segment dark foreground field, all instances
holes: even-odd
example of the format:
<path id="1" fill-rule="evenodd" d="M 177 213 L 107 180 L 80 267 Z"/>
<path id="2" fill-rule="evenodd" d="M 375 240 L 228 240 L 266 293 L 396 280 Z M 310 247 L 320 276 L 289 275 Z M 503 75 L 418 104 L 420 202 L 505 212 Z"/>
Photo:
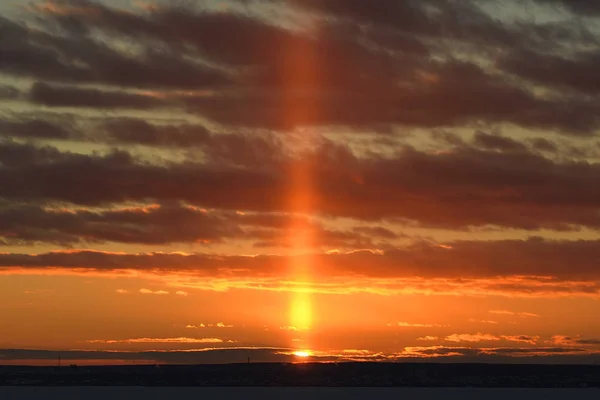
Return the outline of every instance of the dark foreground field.
<path id="1" fill-rule="evenodd" d="M 28 367 L 0 366 L 0 386 L 18 385 L 53 386 L 293 386 L 374 386 L 435 387 L 506 387 L 563 388 L 600 387 L 600 366 L 588 365 L 512 365 L 490 364 L 428 364 L 374 363 L 306 364 L 257 364 L 199 365 L 123 366 L 63 367 Z"/>

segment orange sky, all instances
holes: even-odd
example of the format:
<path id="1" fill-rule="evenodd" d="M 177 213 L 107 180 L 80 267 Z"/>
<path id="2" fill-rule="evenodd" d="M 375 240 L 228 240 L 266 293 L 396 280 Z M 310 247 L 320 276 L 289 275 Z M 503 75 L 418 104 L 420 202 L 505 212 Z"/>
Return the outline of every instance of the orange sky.
<path id="1" fill-rule="evenodd" d="M 583 10 L 564 1 L 557 8 L 536 0 L 536 20 L 522 20 L 516 0 L 495 8 L 487 2 L 364 2 L 293 0 L 278 2 L 208 2 L 203 9 L 174 7 L 160 0 L 153 7 L 103 0 L 83 5 L 56 0 L 45 0 L 26 7 L 0 4 L 0 28 L 8 33 L 0 42 L 0 95 L 0 206 L 0 364 L 53 364 L 59 357 L 79 364 L 182 363 L 265 361 L 411 360 L 418 357 L 452 361 L 527 362 L 595 362 L 600 356 L 599 275 L 600 245 L 600 156 L 597 60 L 589 53 L 600 9 L 583 20 L 588 37 L 572 27 Z"/>

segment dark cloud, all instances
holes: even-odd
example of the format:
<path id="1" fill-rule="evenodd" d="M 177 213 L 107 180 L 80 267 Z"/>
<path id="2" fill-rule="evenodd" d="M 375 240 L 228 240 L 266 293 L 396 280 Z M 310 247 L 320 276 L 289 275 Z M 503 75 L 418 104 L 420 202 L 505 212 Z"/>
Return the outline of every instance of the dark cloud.
<path id="1" fill-rule="evenodd" d="M 115 118 L 104 120 L 96 129 L 106 136 L 97 135 L 93 138 L 97 141 L 107 140 L 109 143 L 135 145 L 136 144 L 157 147 L 186 148 L 193 147 L 202 150 L 208 160 L 217 163 L 239 165 L 249 167 L 259 167 L 266 164 L 271 164 L 285 158 L 282 141 L 278 136 L 267 132 L 261 133 L 216 133 L 201 125 L 187 124 L 165 124 L 159 125 L 135 118 Z"/>
<path id="2" fill-rule="evenodd" d="M 341 0 L 293 0 L 297 5 L 327 14 L 332 17 L 346 19 L 358 24 L 369 24 L 373 29 L 382 27 L 428 38 L 458 39 L 477 42 L 481 41 L 494 44 L 517 45 L 517 38 L 515 34 L 484 13 L 472 2 L 431 1 L 427 0 L 422 1 L 412 0 L 397 2 L 390 2 L 383 0 L 376 0 L 365 2 L 358 0 L 345 1 Z"/>
<path id="3" fill-rule="evenodd" d="M 195 61 L 189 61 L 179 52 L 154 46 L 148 43 L 140 43 L 142 50 L 135 53 L 131 47 L 128 51 L 115 49 L 91 34 L 81 14 L 74 25 L 74 18 L 62 18 L 69 28 L 78 27 L 76 31 L 59 32 L 51 28 L 45 30 L 33 29 L 5 18 L 0 18 L 0 71 L 11 75 L 31 77 L 43 80 L 77 83 L 100 83 L 133 87 L 183 88 L 188 89 L 209 88 L 219 86 L 228 82 L 228 78 L 220 71 Z M 39 21 L 52 25 L 50 19 L 42 17 Z"/>
<path id="4" fill-rule="evenodd" d="M 544 360 L 548 358 L 558 360 L 562 358 L 569 359 L 568 355 L 579 355 L 575 358 L 585 359 L 591 356 L 597 356 L 597 354 L 587 354 L 585 349 L 574 347 L 540 347 L 518 348 L 489 348 L 455 347 L 430 346 L 432 347 L 425 347 L 407 348 L 413 356 L 426 357 L 444 357 L 469 358 L 475 357 L 482 362 L 502 359 L 502 357 L 516 358 L 521 362 L 527 362 L 527 358 L 531 358 L 540 361 Z"/>
<path id="5" fill-rule="evenodd" d="M 102 124 L 101 128 L 106 132 L 110 139 L 116 142 L 135 145 L 136 144 L 152 146 L 175 147 L 185 147 L 202 145 L 210 141 L 211 137 L 209 130 L 203 126 L 191 125 L 169 125 L 157 126 L 141 119 L 131 118 L 115 118 L 105 120 Z"/>
<path id="6" fill-rule="evenodd" d="M 10 74 L 40 77 L 45 78 L 57 77 L 61 76 L 78 77 L 82 76 L 82 70 L 76 66 L 64 64 L 58 57 L 58 52 L 54 49 L 46 46 L 50 37 L 44 34 L 39 35 L 43 42 L 41 46 L 35 46 L 32 42 L 33 31 L 28 30 L 27 27 L 2 17 L 0 20 L 0 56 L 0 71 Z"/>
<path id="7" fill-rule="evenodd" d="M 598 294 L 598 281 L 600 277 L 596 267 L 596 261 L 599 256 L 599 241 L 560 241 L 536 239 L 526 240 L 468 241 L 451 242 L 443 247 L 428 243 L 420 243 L 388 250 L 382 254 L 366 250 L 343 253 L 311 255 L 310 262 L 318 265 L 321 273 L 333 276 L 354 276 L 358 274 L 366 278 L 409 278 L 482 279 L 515 276 L 532 276 L 531 281 L 525 278 L 515 281 L 498 280 L 484 283 L 502 290 L 511 291 L 510 285 L 530 287 L 532 291 L 544 291 L 544 285 L 562 285 L 567 293 L 570 286 L 574 293 L 589 289 L 590 294 Z M 102 270 L 124 270 L 128 269 L 151 270 L 156 268 L 173 271 L 186 270 L 216 276 L 227 270 L 236 271 L 243 276 L 279 276 L 284 273 L 291 260 L 286 256 L 273 255 L 252 257 L 238 256 L 212 256 L 208 254 L 151 253 L 145 254 L 126 254 L 76 250 L 35 255 L 0 253 L 0 265 L 7 267 L 40 268 L 56 267 L 63 268 L 88 268 Z M 589 287 L 584 285 L 589 279 Z"/>
<path id="8" fill-rule="evenodd" d="M 494 349 L 490 352 L 498 354 L 515 355 L 517 356 L 522 355 L 534 355 L 553 354 L 576 353 L 580 352 L 584 352 L 587 350 L 579 348 L 549 347 L 543 347 L 539 348 L 504 348 Z"/>
<path id="9" fill-rule="evenodd" d="M 451 249 L 438 247 L 427 244 L 414 246 L 410 248 L 387 252 L 386 255 L 392 259 L 398 257 L 406 268 L 426 274 L 429 270 L 434 276 L 436 268 L 443 265 L 446 270 L 437 272 L 443 275 L 463 274 L 461 276 L 495 276 L 518 275 L 520 271 L 526 275 L 548 276 L 577 279 L 596 279 L 594 269 L 592 265 L 596 255 L 596 241 L 557 241 L 533 238 L 526 240 L 474 241 L 461 241 L 450 243 Z M 582 269 L 570 269 L 566 266 L 572 266 L 575 261 Z M 393 262 L 388 265 L 390 272 L 393 268 Z M 538 260 L 545 260 L 541 264 Z"/>
<path id="10" fill-rule="evenodd" d="M 62 209 L 48 210 L 36 205 L 9 205 L 0 208 L 1 221 L 0 226 L 0 236 L 4 236 L 9 241 L 20 242 L 47 242 L 62 245 L 70 245 L 82 243 L 112 242 L 154 244 L 163 244 L 175 242 L 219 242 L 225 237 L 243 237 L 243 231 L 231 221 L 224 218 L 177 205 L 166 206 L 134 207 L 122 209 L 98 211 L 86 210 L 69 211 Z"/>
<path id="11" fill-rule="evenodd" d="M 432 346 L 428 347 L 411 347 L 405 348 L 405 352 L 412 357 L 419 358 L 435 358 L 435 362 L 461 362 L 513 363 L 526 364 L 530 363 L 543 364 L 549 363 L 554 364 L 587 364 L 594 363 L 598 358 L 598 354 L 588 352 L 584 349 L 573 347 L 539 347 L 517 348 L 502 347 L 498 348 L 490 347 L 455 347 Z"/>
<path id="12" fill-rule="evenodd" d="M 591 15 L 600 14 L 600 6 L 597 1 L 593 0 L 535 0 L 539 3 L 562 7 L 575 13 L 583 15 Z"/>
<path id="13" fill-rule="evenodd" d="M 365 2 L 358 0 L 292 0 L 299 8 L 313 11 L 339 22 L 353 24 L 365 28 L 376 37 L 402 34 L 414 39 L 427 43 L 429 51 L 445 53 L 450 49 L 467 48 L 471 51 L 486 54 L 493 58 L 500 53 L 523 49 L 563 49 L 587 43 L 595 38 L 584 25 L 567 22 L 528 22 L 512 23 L 485 11 L 482 6 L 492 3 L 486 0 L 478 0 L 458 2 L 449 0 L 410 0 L 399 2 L 390 2 L 383 0 L 376 0 Z M 597 8 L 591 1 L 584 0 L 571 2 L 567 0 L 537 0 L 566 4 L 574 9 Z M 502 7 L 518 9 L 524 7 L 523 3 L 505 2 Z"/>
<path id="14" fill-rule="evenodd" d="M 600 339 L 596 338 L 585 338 L 580 336 L 576 338 L 571 337 L 567 336 L 561 336 L 559 335 L 552 338 L 554 343 L 558 345 L 565 346 L 576 346 L 595 347 L 600 346 Z"/>
<path id="15" fill-rule="evenodd" d="M 3 164 L 21 168 L 5 168 L 0 170 L 1 179 L 6 185 L 3 195 L 8 198 L 30 198 L 35 197 L 68 201 L 81 204 L 97 204 L 156 198 L 164 200 L 198 199 L 211 192 L 221 198 L 210 201 L 201 201 L 205 206 L 241 209 L 247 209 L 241 204 L 255 196 L 256 205 L 264 204 L 258 208 L 267 211 L 281 209 L 283 205 L 273 206 L 282 199 L 281 194 L 270 200 L 264 197 L 265 190 L 276 189 L 276 182 L 282 182 L 282 178 L 259 170 L 250 170 L 224 166 L 188 163 L 168 165 L 157 165 L 139 162 L 128 153 L 121 151 L 113 152 L 105 155 L 93 156 L 71 153 L 62 153 L 51 147 L 40 148 L 7 143 L 0 147 L 0 160 Z M 242 192 L 246 189 L 245 200 L 232 198 L 227 188 Z M 121 189 L 116 188 L 125 182 L 118 183 L 122 178 L 135 184 L 127 184 Z M 25 181 L 30 183 L 26 186 L 21 184 Z"/>
<path id="16" fill-rule="evenodd" d="M 177 203 L 155 204 L 99 210 L 81 209 L 68 209 L 63 207 L 47 208 L 32 204 L 0 203 L 0 235 L 7 244 L 53 243 L 58 245 L 67 246 L 108 242 L 131 243 L 154 245 L 173 243 L 185 243 L 210 244 L 234 239 L 253 241 L 256 247 L 278 246 L 293 247 L 293 239 L 285 232 L 293 225 L 297 231 L 302 230 L 310 231 L 313 245 L 346 248 L 374 247 L 373 239 L 393 239 L 397 237 L 394 233 L 383 228 L 360 227 L 347 231 L 326 229 L 318 222 L 285 214 L 260 213 L 256 214 L 202 210 L 196 207 Z"/>
<path id="17" fill-rule="evenodd" d="M 170 7 L 156 7 L 145 13 L 135 14 L 125 13 L 97 4 L 81 7 L 76 5 L 71 10 L 89 25 L 137 38 L 141 37 L 160 40 L 182 52 L 186 46 L 193 46 L 195 54 L 234 67 L 251 68 L 247 77 L 252 81 L 289 86 L 289 70 L 297 71 L 298 67 L 295 62 L 303 63 L 302 56 L 312 57 L 320 63 L 311 66 L 318 68 L 322 83 L 336 86 L 352 84 L 357 85 L 363 80 L 370 82 L 378 77 L 351 74 L 356 71 L 368 72 L 369 68 L 390 67 L 399 63 L 391 64 L 389 57 L 367 48 L 348 35 L 359 32 L 326 25 L 319 28 L 318 37 L 312 37 L 283 28 L 280 24 L 273 24 L 241 13 L 227 12 L 211 12 L 201 9 Z M 293 84 L 313 83 L 301 81 L 302 77 L 310 77 L 300 73 Z M 289 51 L 297 52 L 299 56 L 294 58 L 293 54 L 286 56 Z M 347 65 L 350 60 L 354 65 Z"/>
<path id="18" fill-rule="evenodd" d="M 320 247 L 324 247 L 328 249 L 334 248 L 338 249 L 347 248 L 357 249 L 374 248 L 382 246 L 390 247 L 383 242 L 376 242 L 379 237 L 359 232 L 354 229 L 350 231 L 327 229 L 317 225 L 311 227 L 307 227 L 306 230 L 310 236 L 308 245 Z M 285 231 L 265 230 L 248 231 L 248 236 L 259 239 L 254 246 L 258 248 L 268 247 L 291 248 L 297 247 L 297 239 Z M 296 233 L 303 231 L 297 227 L 291 224 L 287 229 L 293 228 Z"/>
<path id="19" fill-rule="evenodd" d="M 21 93 L 20 90 L 12 86 L 6 85 L 0 85 L 0 99 L 7 99 L 11 100 L 13 99 L 17 99 L 21 97 Z"/>
<path id="20" fill-rule="evenodd" d="M 600 339 L 577 339 L 576 342 L 577 344 L 584 345 L 593 345 L 597 346 L 600 345 Z"/>
<path id="21" fill-rule="evenodd" d="M 11 137 L 17 139 L 30 139 L 34 138 L 43 139 L 68 139 L 72 137 L 69 127 L 45 120 L 41 119 L 29 118 L 31 119 L 8 119 L 0 120 L 0 136 Z"/>
<path id="22" fill-rule="evenodd" d="M 497 225 L 533 230 L 542 228 L 568 230 L 578 226 L 600 227 L 599 205 L 600 191 L 595 183 L 600 177 L 598 165 L 585 162 L 557 162 L 529 152 L 489 152 L 461 146 L 452 151 L 432 154 L 405 147 L 393 157 L 359 158 L 344 146 L 325 141 L 316 150 L 296 156 L 288 155 L 280 159 L 281 152 L 270 153 L 271 146 L 258 146 L 256 152 L 244 153 L 244 149 L 251 149 L 246 139 L 224 136 L 206 148 L 209 155 L 220 162 L 189 162 L 153 164 L 139 160 L 123 151 L 100 155 L 89 155 L 61 152 L 50 147 L 41 148 L 8 142 L 0 145 L 0 163 L 14 167 L 0 169 L 0 181 L 5 199 L 36 201 L 64 201 L 87 205 L 129 201 L 183 201 L 209 208 L 262 211 L 289 211 L 289 197 L 294 189 L 286 174 L 296 166 L 313 172 L 313 199 L 311 211 L 328 215 L 367 219 L 396 218 L 416 221 L 425 226 L 464 228 L 471 226 Z M 220 139 L 225 139 L 226 147 L 221 147 Z M 222 163 L 230 158 L 232 163 Z"/>
<path id="23" fill-rule="evenodd" d="M 493 77 L 473 64 L 450 62 L 438 66 L 425 58 L 428 52 L 421 38 L 440 38 L 505 46 L 519 47 L 523 37 L 539 37 L 544 35 L 524 35 L 513 27 L 505 26 L 483 12 L 473 3 L 410 1 L 391 4 L 385 1 L 358 2 L 296 0 L 295 5 L 335 17 L 333 22 L 320 21 L 316 34 L 311 35 L 274 25 L 242 13 L 156 7 L 145 12 L 131 13 L 94 3 L 59 2 L 60 12 L 51 7 L 40 7 L 42 20 L 67 32 L 67 39 L 48 32 L 36 33 L 35 40 L 41 41 L 41 48 L 64 55 L 55 69 L 69 69 L 69 76 L 85 81 L 88 71 L 77 63 L 63 61 L 76 56 L 95 69 L 93 77 L 102 77 L 109 64 L 119 73 L 103 79 L 106 83 L 131 85 L 131 80 L 149 76 L 148 83 L 190 75 L 176 60 L 194 58 L 200 66 L 202 60 L 224 64 L 236 70 L 236 79 L 225 93 L 188 99 L 190 109 L 225 124 L 284 129 L 300 125 L 357 125 L 402 124 L 424 126 L 456 125 L 472 121 L 509 122 L 529 126 L 588 132 L 598 127 L 597 106 L 582 100 L 571 102 L 540 99 L 503 78 Z M 89 27 L 100 28 L 109 34 L 126 35 L 146 48 L 166 48 L 162 46 L 149 47 L 151 42 L 158 40 L 169 48 L 157 54 L 147 51 L 144 60 L 120 53 L 101 44 L 89 34 Z M 174 64 L 178 66 L 154 75 L 145 70 L 157 66 Z M 30 39 L 27 32 L 19 25 L 10 23 L 16 37 Z M 429 77 L 428 86 L 421 82 L 424 76 Z M 369 29 L 357 29 L 358 24 Z M 47 75 L 51 68 L 41 71 Z"/>
<path id="24" fill-rule="evenodd" d="M 373 237 L 379 237 L 389 239 L 395 239 L 399 237 L 398 233 L 393 232 L 388 229 L 381 227 L 360 227 L 360 226 L 353 229 L 355 232 L 359 232 L 367 234 Z"/>
<path id="25" fill-rule="evenodd" d="M 86 107 L 104 109 L 111 108 L 120 109 L 125 108 L 142 109 L 157 108 L 165 105 L 163 101 L 152 96 L 121 92 L 111 92 L 92 89 L 84 89 L 75 87 L 57 86 L 49 85 L 45 83 L 37 82 L 32 87 L 29 96 L 32 102 L 41 105 L 55 107 Z"/>
<path id="26" fill-rule="evenodd" d="M 536 344 L 539 338 L 539 336 L 519 335 L 509 335 L 507 336 L 502 336 L 503 339 L 513 342 L 522 343 Z"/>
<path id="27" fill-rule="evenodd" d="M 557 152 L 558 148 L 556 144 L 552 141 L 544 138 L 536 138 L 531 140 L 531 144 L 534 149 L 539 150 L 546 151 L 552 153 Z"/>
<path id="28" fill-rule="evenodd" d="M 500 60 L 499 64 L 503 69 L 532 81 L 552 87 L 563 88 L 579 91 L 589 95 L 597 95 L 600 91 L 600 79 L 596 72 L 600 67 L 600 56 L 597 51 L 577 54 L 570 58 L 558 55 L 530 52 L 513 52 L 507 58 Z"/>
<path id="29" fill-rule="evenodd" d="M 562 132 L 589 133 L 598 127 L 598 105 L 588 99 L 550 99 L 538 97 L 502 75 L 495 75 L 471 62 L 457 61 L 451 56 L 444 62 L 432 61 L 424 50 L 414 51 L 423 44 L 421 37 L 468 41 L 482 41 L 485 45 L 520 50 L 524 37 L 545 37 L 542 31 L 527 35 L 513 27 L 504 26 L 471 3 L 414 1 L 394 3 L 376 1 L 368 3 L 331 1 L 317 2 L 299 0 L 299 6 L 372 27 L 364 30 L 346 22 L 320 20 L 316 32 L 296 31 L 241 13 L 158 7 L 134 14 L 94 3 L 60 2 L 60 13 L 44 7 L 40 19 L 55 22 L 71 35 L 64 39 L 48 33 L 37 33 L 42 43 L 34 49 L 17 45 L 18 51 L 31 52 L 40 48 L 63 55 L 61 60 L 77 57 L 93 68 L 92 72 L 75 62 L 30 72 L 41 79 L 50 80 L 49 70 L 62 69 L 53 75 L 72 77 L 72 81 L 94 81 L 126 86 L 178 86 L 165 80 L 194 75 L 181 65 L 182 59 L 194 59 L 197 64 L 194 71 L 210 62 L 231 68 L 234 79 L 224 82 L 208 76 L 203 85 L 214 88 L 217 82 L 226 90 L 187 99 L 188 111 L 199 113 L 223 124 L 284 129 L 305 125 L 381 126 L 389 123 L 430 127 L 462 124 L 484 120 L 493 123 L 508 122 L 528 127 L 555 129 Z M 125 35 L 145 48 L 169 49 L 155 54 L 149 50 L 142 56 L 124 55 L 99 43 L 89 35 L 80 35 L 82 26 L 100 29 L 111 35 Z M 30 34 L 19 25 L 11 23 L 11 28 L 20 39 Z M 69 16 L 78 18 L 75 33 Z M 152 41 L 159 41 L 162 45 L 151 47 Z M 148 68 L 164 68 L 151 73 Z M 17 71 L 27 71 L 22 65 Z M 164 65 L 175 65 L 169 70 Z"/>
<path id="30" fill-rule="evenodd" d="M 443 65 L 429 65 L 429 71 L 411 73 L 415 80 L 406 89 L 389 85 L 385 91 L 359 90 L 353 86 L 348 86 L 348 90 L 327 93 L 317 92 L 312 93 L 256 92 L 218 95 L 213 97 L 187 98 L 188 110 L 202 114 L 223 124 L 284 129 L 305 125 L 328 125 L 373 126 L 388 124 L 428 127 L 463 125 L 471 122 L 482 121 L 493 123 L 507 122 L 527 127 L 552 129 L 564 133 L 590 134 L 599 124 L 597 103 L 586 99 L 562 100 L 540 99 L 524 88 L 513 85 L 504 79 L 489 74 L 473 64 L 449 62 Z M 395 78 L 387 76 L 387 82 L 393 82 Z M 423 74 L 430 78 L 418 78 Z"/>
<path id="31" fill-rule="evenodd" d="M 486 149 L 498 150 L 503 151 L 527 151 L 527 147 L 522 143 L 511 138 L 505 137 L 499 135 L 489 134 L 482 132 L 478 131 L 475 135 L 475 144 Z"/>
<path id="32" fill-rule="evenodd" d="M 184 150 L 192 149 L 193 153 L 190 157 L 197 157 L 201 154 L 205 160 L 219 164 L 230 164 L 251 167 L 259 167 L 268 164 L 281 163 L 288 157 L 284 152 L 284 144 L 281 137 L 270 132 L 217 133 L 200 124 L 180 123 L 152 123 L 140 118 L 126 117 L 105 117 L 98 119 L 88 119 L 66 114 L 36 116 L 24 113 L 0 120 L 0 136 L 13 139 L 46 139 L 67 141 L 100 143 L 116 146 L 133 146 L 137 145 L 150 146 L 161 150 L 167 148 Z M 125 101 L 137 102 L 138 97 L 126 95 Z M 84 102 L 79 102 L 80 96 L 75 96 L 74 101 L 83 106 Z M 95 92 L 86 92 L 83 94 L 95 96 Z M 17 147 L 11 147 L 14 152 Z M 117 97 L 117 101 L 123 100 Z M 18 146 L 14 142 L 12 146 Z"/>
<path id="33" fill-rule="evenodd" d="M 3 167 L 14 168 L 24 167 L 46 163 L 59 162 L 66 160 L 70 155 L 67 153 L 63 153 L 54 147 L 46 146 L 23 145 L 9 138 L 0 142 L 0 163 Z M 13 132 L 15 127 L 21 131 L 28 131 L 28 127 L 22 125 L 17 122 L 7 122 L 8 132 Z M 1 170 L 6 172 L 10 169 L 5 168 Z"/>

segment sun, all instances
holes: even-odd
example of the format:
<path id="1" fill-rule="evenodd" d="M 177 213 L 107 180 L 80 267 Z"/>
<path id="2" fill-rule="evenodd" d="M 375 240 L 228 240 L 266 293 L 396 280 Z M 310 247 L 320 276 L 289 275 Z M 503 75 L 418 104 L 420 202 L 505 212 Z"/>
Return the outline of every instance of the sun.
<path id="1" fill-rule="evenodd" d="M 311 355 L 310 351 L 297 351 L 293 353 L 293 354 L 298 357 L 305 358 L 311 356 Z"/>

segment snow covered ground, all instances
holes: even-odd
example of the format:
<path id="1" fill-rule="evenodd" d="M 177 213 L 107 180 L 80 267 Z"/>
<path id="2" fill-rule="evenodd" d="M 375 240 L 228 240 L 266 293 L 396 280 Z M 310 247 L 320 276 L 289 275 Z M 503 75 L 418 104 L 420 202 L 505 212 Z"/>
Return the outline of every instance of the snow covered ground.
<path id="1" fill-rule="evenodd" d="M 173 400 L 186 399 L 249 400 L 254 399 L 269 400 L 324 399 L 371 400 L 406 399 L 433 400 L 461 399 L 468 400 L 517 400 L 534 399 L 553 400 L 566 399 L 570 400 L 589 399 L 600 399 L 600 389 L 487 389 L 465 388 L 288 388 L 184 388 L 162 387 L 0 387 L 0 400 L 31 400 L 36 399 L 59 400 L 126 400 L 153 400 L 164 399 Z"/>

